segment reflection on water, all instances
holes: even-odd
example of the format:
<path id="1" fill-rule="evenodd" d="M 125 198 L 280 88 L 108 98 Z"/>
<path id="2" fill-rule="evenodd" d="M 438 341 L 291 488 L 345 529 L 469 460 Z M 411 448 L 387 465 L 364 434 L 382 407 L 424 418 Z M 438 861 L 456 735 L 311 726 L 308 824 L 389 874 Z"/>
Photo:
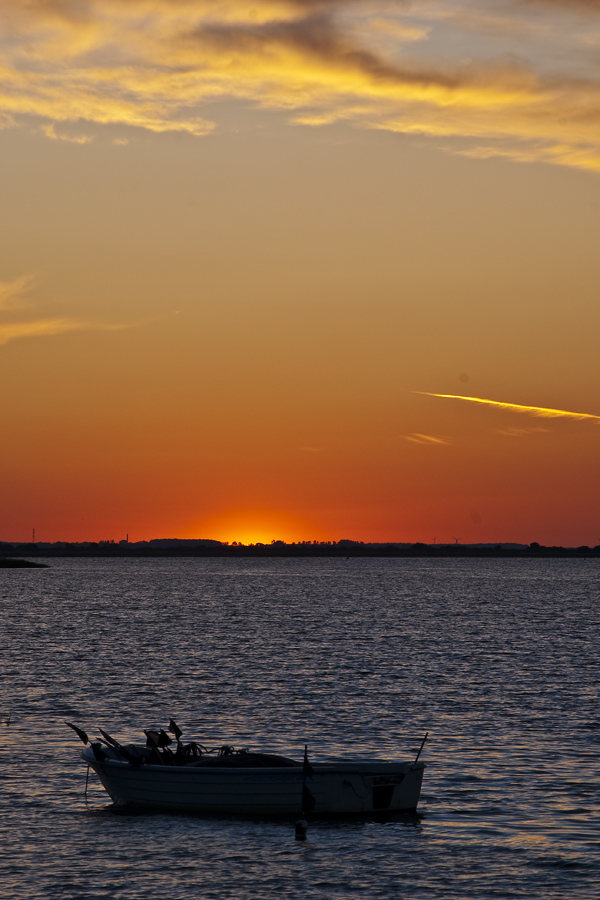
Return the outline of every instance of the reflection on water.
<path id="1" fill-rule="evenodd" d="M 600 646 L 599 563 L 591 560 L 66 560 L 51 560 L 47 570 L 3 570 L 0 585 L 2 665 L 1 721 L 0 772 L 2 803 L 0 877 L 10 898 L 145 898 L 157 892 L 177 897 L 404 898 L 592 897 L 600 893 L 597 839 L 600 731 L 597 686 Z M 123 740 L 139 740 L 143 728 L 166 725 L 171 715 L 185 728 L 185 735 L 210 746 L 228 743 L 300 757 L 306 742 L 313 758 L 411 756 L 429 730 L 424 756 L 427 766 L 418 818 L 377 822 L 311 822 L 306 844 L 294 841 L 293 823 L 187 816 L 116 814 L 94 776 L 84 800 L 85 768 L 78 759 L 80 745 L 63 720 L 75 721 L 92 733 L 100 725 Z"/>

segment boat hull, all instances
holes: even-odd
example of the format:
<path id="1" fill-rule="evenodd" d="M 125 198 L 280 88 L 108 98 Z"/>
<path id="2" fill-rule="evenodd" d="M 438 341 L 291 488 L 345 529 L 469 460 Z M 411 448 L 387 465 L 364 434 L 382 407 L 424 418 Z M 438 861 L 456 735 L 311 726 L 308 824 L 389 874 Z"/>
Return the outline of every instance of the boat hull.
<path id="1" fill-rule="evenodd" d="M 116 804 L 166 811 L 203 812 L 227 814 L 298 815 L 302 809 L 303 785 L 307 787 L 314 802 L 313 815 L 336 815 L 369 814 L 415 810 L 419 799 L 424 767 L 424 763 L 358 762 L 311 764 L 312 774 L 304 778 L 303 767 L 246 768 L 146 765 L 136 767 L 125 761 L 108 759 L 99 762 L 90 749 L 82 753 L 84 759 L 97 774 L 110 797 Z"/>

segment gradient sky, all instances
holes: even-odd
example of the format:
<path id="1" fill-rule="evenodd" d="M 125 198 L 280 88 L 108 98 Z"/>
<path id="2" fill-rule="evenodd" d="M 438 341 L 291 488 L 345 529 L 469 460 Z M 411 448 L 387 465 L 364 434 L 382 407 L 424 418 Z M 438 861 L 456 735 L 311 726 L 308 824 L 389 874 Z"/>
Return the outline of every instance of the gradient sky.
<path id="1" fill-rule="evenodd" d="M 600 0 L 272 0 L 0 0 L 0 541 L 42 541 L 195 537 L 227 540 L 510 541 L 571 545 L 600 543 L 598 460 L 600 456 Z"/>

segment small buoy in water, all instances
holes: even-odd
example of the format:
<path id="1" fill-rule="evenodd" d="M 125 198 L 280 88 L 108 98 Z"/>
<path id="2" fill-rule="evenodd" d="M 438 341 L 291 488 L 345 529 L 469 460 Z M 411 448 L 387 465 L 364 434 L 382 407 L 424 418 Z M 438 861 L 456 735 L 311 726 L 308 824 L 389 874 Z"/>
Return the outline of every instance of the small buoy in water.
<path id="1" fill-rule="evenodd" d="M 301 819 L 296 822 L 295 827 L 295 836 L 296 840 L 306 840 L 307 832 L 307 823 L 305 819 Z"/>

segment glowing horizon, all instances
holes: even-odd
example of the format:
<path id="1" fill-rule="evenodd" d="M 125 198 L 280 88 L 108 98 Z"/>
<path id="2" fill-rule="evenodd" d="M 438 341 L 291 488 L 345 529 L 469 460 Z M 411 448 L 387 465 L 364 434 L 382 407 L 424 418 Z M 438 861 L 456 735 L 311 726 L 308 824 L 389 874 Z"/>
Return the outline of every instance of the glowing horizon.
<path id="1" fill-rule="evenodd" d="M 226 511 L 205 519 L 201 526 L 197 526 L 193 529 L 199 536 L 206 537 L 231 544 L 235 542 L 246 545 L 259 543 L 270 544 L 274 541 L 282 540 L 288 544 L 306 539 L 298 536 L 306 531 L 310 526 L 298 521 L 295 516 L 283 512 L 269 511 L 257 507 L 252 509 Z"/>

